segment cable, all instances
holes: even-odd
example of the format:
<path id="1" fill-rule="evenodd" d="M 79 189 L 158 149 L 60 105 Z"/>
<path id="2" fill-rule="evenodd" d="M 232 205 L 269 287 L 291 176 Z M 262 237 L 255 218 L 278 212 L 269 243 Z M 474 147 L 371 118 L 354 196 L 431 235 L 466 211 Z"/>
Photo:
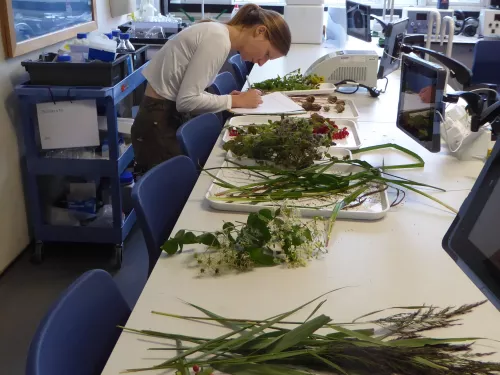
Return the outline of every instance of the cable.
<path id="1" fill-rule="evenodd" d="M 444 130 L 445 140 L 451 152 L 454 153 L 458 151 L 461 147 L 466 137 L 462 136 L 462 139 L 459 144 L 454 151 L 453 149 L 452 151 L 451 145 L 450 145 L 448 136 L 446 126 L 445 127 L 446 122 L 442 115 L 440 111 L 436 110 L 435 111 L 440 117 L 444 126 Z"/>
<path id="2" fill-rule="evenodd" d="M 385 87 L 384 88 L 381 92 L 381 93 L 385 93 L 387 89 L 389 80 L 388 81 L 388 77 L 384 77 L 384 78 L 386 81 Z"/>
<path id="3" fill-rule="evenodd" d="M 499 93 L 497 91 L 490 88 L 479 88 L 477 89 L 469 90 L 470 92 L 485 91 L 489 91 L 493 92 L 497 95 L 499 95 Z"/>

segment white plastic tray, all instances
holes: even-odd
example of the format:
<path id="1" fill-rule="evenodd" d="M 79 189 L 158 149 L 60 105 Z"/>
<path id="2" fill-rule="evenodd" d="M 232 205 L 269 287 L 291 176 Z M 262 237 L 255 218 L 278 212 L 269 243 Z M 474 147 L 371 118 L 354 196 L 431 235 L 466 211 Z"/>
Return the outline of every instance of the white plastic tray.
<path id="1" fill-rule="evenodd" d="M 334 84 L 330 83 L 321 83 L 319 89 L 309 90 L 301 90 L 287 91 L 281 92 L 284 94 L 288 96 L 298 96 L 319 95 L 329 95 L 335 93 L 336 87 Z"/>
<path id="2" fill-rule="evenodd" d="M 309 111 L 306 115 L 302 116 L 307 116 L 313 113 L 317 113 L 324 117 L 339 119 L 351 119 L 357 121 L 359 114 L 358 110 L 353 101 L 349 99 L 338 98 L 345 101 L 345 108 L 344 112 L 338 113 L 335 109 L 335 104 L 330 105 L 331 108 L 329 112 L 322 111 L 323 109 L 318 112 Z M 320 97 L 316 99 L 317 104 L 326 105 L 327 99 L 327 95 L 324 95 L 324 97 Z M 290 95 L 288 96 L 298 97 L 303 95 Z"/>
<path id="3" fill-rule="evenodd" d="M 346 127 L 350 135 L 346 139 L 334 141 L 336 145 L 334 147 L 342 148 L 350 150 L 355 150 L 361 148 L 361 142 L 357 125 L 353 120 L 333 118 L 330 118 L 341 128 Z M 251 116 L 240 116 L 231 118 L 228 122 L 228 125 L 232 127 L 242 127 L 252 125 L 262 125 L 267 124 L 269 120 L 274 121 L 278 121 L 282 117 L 277 116 L 253 115 Z M 229 129 L 226 129 L 222 139 L 224 143 L 234 138 L 229 135 Z M 304 117 L 304 115 L 299 115 L 295 117 Z M 305 115 L 307 118 L 309 115 Z"/>
<path id="4" fill-rule="evenodd" d="M 386 214 L 390 207 L 388 196 L 386 191 L 368 196 L 362 205 L 346 210 L 341 210 L 338 215 L 338 219 L 365 220 L 377 220 L 383 218 Z M 223 211 L 242 212 L 257 212 L 264 207 L 277 207 L 281 202 L 264 202 L 255 204 L 247 203 L 226 201 L 215 199 L 217 194 L 222 192 L 226 189 L 212 183 L 205 197 L 212 208 Z M 291 200 L 287 203 L 292 206 L 300 206 L 298 209 L 303 217 L 330 217 L 334 206 L 338 198 L 337 196 L 328 201 L 308 198 L 303 198 L 295 200 Z M 251 176 L 245 171 L 234 169 L 220 169 L 216 177 L 237 186 L 243 186 L 258 181 L 257 177 Z M 334 167 L 331 172 L 347 174 L 355 173 L 362 168 L 343 164 Z M 235 166 L 229 162 L 225 161 L 221 167 Z M 323 207 L 330 202 L 331 206 Z"/>

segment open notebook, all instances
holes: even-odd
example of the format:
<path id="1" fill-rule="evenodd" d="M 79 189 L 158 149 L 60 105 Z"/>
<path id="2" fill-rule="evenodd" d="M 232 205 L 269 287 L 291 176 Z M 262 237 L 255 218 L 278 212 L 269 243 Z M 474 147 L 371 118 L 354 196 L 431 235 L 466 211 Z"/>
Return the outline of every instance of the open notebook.
<path id="1" fill-rule="evenodd" d="M 256 108 L 252 109 L 244 108 L 235 108 L 231 109 L 231 112 L 238 115 L 260 115 L 283 114 L 298 114 L 307 112 L 300 106 L 291 99 L 285 95 L 279 92 L 275 92 L 267 95 L 262 96 L 263 103 Z"/>

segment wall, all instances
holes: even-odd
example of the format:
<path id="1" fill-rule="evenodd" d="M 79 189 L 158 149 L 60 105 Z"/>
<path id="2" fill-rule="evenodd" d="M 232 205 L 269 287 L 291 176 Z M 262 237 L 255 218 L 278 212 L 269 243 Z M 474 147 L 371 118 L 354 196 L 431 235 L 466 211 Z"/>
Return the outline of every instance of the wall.
<path id="1" fill-rule="evenodd" d="M 22 184 L 21 171 L 21 159 L 23 150 L 19 151 L 17 133 L 20 127 L 20 121 L 16 98 L 13 92 L 15 85 L 27 79 L 27 75 L 20 63 L 23 60 L 37 57 L 41 51 L 36 51 L 30 54 L 11 59 L 6 59 L 3 44 L 0 44 L 0 101 L 5 105 L 0 107 L 0 273 L 15 259 L 30 242 Z M 107 32 L 126 21 L 126 17 L 111 18 L 107 0 L 96 0 L 96 5 L 99 30 L 103 32 Z M 57 46 L 50 46 L 43 51 L 52 51 L 57 50 Z"/>

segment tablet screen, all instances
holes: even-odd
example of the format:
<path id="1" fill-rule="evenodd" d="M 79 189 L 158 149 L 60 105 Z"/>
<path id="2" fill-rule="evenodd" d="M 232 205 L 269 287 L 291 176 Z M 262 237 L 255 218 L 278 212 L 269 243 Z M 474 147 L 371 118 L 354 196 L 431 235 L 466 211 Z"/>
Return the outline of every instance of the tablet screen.
<path id="1" fill-rule="evenodd" d="M 347 27 L 347 35 L 349 35 L 358 38 L 367 42 L 371 42 L 371 36 L 370 19 L 371 7 L 366 5 L 361 4 L 349 1 L 346 1 Z"/>

